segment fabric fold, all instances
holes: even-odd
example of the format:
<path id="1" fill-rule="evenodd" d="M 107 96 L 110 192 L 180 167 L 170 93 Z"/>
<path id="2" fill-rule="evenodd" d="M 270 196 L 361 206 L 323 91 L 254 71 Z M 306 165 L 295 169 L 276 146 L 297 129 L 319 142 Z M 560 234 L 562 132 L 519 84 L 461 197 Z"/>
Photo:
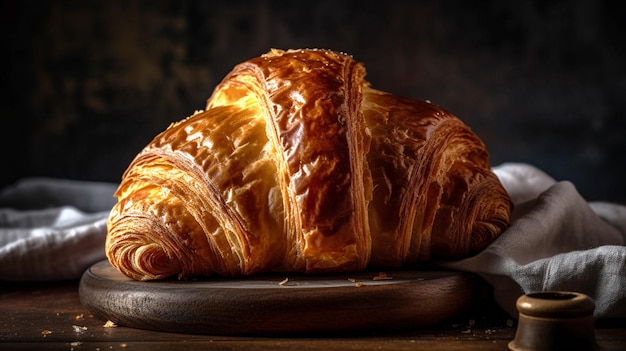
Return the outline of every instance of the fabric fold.
<path id="1" fill-rule="evenodd" d="M 110 209 L 116 200 L 113 195 L 117 185 L 112 183 L 79 181 L 49 178 L 28 178 L 2 190 L 0 194 L 0 280 L 17 281 L 50 281 L 79 279 L 83 272 L 93 263 L 105 259 L 104 246 L 107 219 Z"/>
<path id="2" fill-rule="evenodd" d="M 601 203 L 588 203 L 580 195 L 573 184 L 567 181 L 556 182 L 539 170 L 526 164 L 507 164 L 494 169 L 514 200 L 516 205 L 510 227 L 486 249 L 473 257 L 456 261 L 435 263 L 442 267 L 475 273 L 481 276 L 493 287 L 496 301 L 512 318 L 517 316 L 515 305 L 517 298 L 525 293 L 561 290 L 581 292 L 590 296 L 596 303 L 595 317 L 602 318 L 626 316 L 626 224 L 626 207 L 617 204 Z"/>

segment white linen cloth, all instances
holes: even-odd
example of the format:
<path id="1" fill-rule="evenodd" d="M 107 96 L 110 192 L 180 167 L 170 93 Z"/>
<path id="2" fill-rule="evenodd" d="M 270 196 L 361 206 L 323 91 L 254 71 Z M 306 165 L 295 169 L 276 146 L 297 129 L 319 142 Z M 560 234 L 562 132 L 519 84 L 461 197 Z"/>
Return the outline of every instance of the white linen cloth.
<path id="1" fill-rule="evenodd" d="M 0 194 L 0 280 L 21 281 L 46 281 L 78 279 L 87 268 L 94 263 L 105 259 L 104 244 L 106 233 L 106 223 L 109 212 L 116 200 L 113 195 L 117 185 L 108 183 L 77 181 L 45 178 L 28 178 L 4 189 Z"/>
<path id="2" fill-rule="evenodd" d="M 588 203 L 582 198 L 572 183 L 565 181 L 558 182 L 537 168 L 526 164 L 503 164 L 493 169 L 515 204 L 511 225 L 506 231 L 484 250 L 473 257 L 453 262 L 436 262 L 443 267 L 476 273 L 485 279 L 493 288 L 496 301 L 510 316 L 517 317 L 515 304 L 518 297 L 525 293 L 564 290 L 584 293 L 590 296 L 596 303 L 594 314 L 596 318 L 626 317 L 626 245 L 626 206 L 602 202 Z"/>
<path id="3" fill-rule="evenodd" d="M 562 290 L 582 292 L 593 298 L 596 304 L 595 316 L 599 318 L 612 317 L 626 317 L 626 206 L 610 203 L 585 201 L 569 181 L 557 181 L 532 165 L 511 163 L 493 167 L 495 172 L 509 193 L 515 205 L 511 226 L 485 250 L 473 257 L 452 262 L 435 262 L 436 266 L 476 273 L 493 286 L 496 301 L 511 317 L 516 317 L 515 300 L 524 293 L 551 290 Z M 92 264 L 105 258 L 104 249 L 107 216 L 115 201 L 113 195 L 117 184 L 35 178 L 24 180 L 0 192 L 0 280 L 25 281 L 43 281 L 77 279 Z"/>

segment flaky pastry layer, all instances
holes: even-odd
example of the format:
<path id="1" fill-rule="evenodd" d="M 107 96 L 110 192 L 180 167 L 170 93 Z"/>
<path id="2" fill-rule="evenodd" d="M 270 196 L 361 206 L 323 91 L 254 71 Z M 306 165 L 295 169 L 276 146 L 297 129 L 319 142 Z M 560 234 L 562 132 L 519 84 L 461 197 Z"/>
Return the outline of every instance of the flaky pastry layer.
<path id="1" fill-rule="evenodd" d="M 512 206 L 508 195 L 490 168 L 486 146 L 461 120 L 433 104 L 378 91 L 365 80 L 365 67 L 348 55 L 325 50 L 276 50 L 239 64 L 219 83 L 204 109 L 166 129 L 138 154 L 125 172 L 116 195 L 118 200 L 110 215 L 105 250 L 110 263 L 132 279 L 149 280 L 175 276 L 182 278 L 214 275 L 235 276 L 267 272 L 322 273 L 396 267 L 432 260 L 465 258 L 482 250 L 508 227 Z"/>

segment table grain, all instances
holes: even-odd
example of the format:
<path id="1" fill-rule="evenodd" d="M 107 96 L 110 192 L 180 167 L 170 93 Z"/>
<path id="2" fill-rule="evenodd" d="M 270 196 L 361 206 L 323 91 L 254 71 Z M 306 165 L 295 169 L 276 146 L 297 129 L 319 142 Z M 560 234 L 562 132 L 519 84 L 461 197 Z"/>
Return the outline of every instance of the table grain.
<path id="1" fill-rule="evenodd" d="M 244 336 L 240 337 L 159 332 L 116 326 L 107 326 L 106 322 L 93 316 L 81 305 L 78 293 L 78 281 L 30 283 L 0 282 L 0 350 L 151 350 L 183 350 L 198 349 L 221 350 L 371 350 L 508 350 L 508 343 L 514 338 L 516 324 L 493 303 L 488 288 L 470 309 L 457 317 L 434 328 L 427 328 L 397 333 L 370 333 L 363 335 L 309 335 L 273 337 Z M 626 350 L 626 319 L 597 321 L 596 338 L 605 351 Z"/>

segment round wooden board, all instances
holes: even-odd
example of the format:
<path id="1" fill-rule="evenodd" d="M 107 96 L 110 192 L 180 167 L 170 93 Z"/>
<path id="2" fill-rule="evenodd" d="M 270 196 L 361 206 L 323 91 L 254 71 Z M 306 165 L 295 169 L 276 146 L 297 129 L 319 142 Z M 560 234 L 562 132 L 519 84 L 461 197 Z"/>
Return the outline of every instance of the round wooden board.
<path id="1" fill-rule="evenodd" d="M 406 330 L 435 325 L 455 316 L 470 304 L 478 286 L 478 277 L 467 273 L 433 270 L 402 270 L 384 271 L 387 276 L 384 280 L 379 272 L 364 272 L 352 274 L 317 275 L 277 274 L 237 278 L 217 278 L 189 281 L 168 280 L 145 282 L 135 281 L 121 274 L 105 260 L 92 265 L 81 278 L 79 292 L 82 304 L 96 317 L 129 327 L 161 331 L 216 335 L 288 335 L 318 333 L 354 333 L 389 330 Z"/>

